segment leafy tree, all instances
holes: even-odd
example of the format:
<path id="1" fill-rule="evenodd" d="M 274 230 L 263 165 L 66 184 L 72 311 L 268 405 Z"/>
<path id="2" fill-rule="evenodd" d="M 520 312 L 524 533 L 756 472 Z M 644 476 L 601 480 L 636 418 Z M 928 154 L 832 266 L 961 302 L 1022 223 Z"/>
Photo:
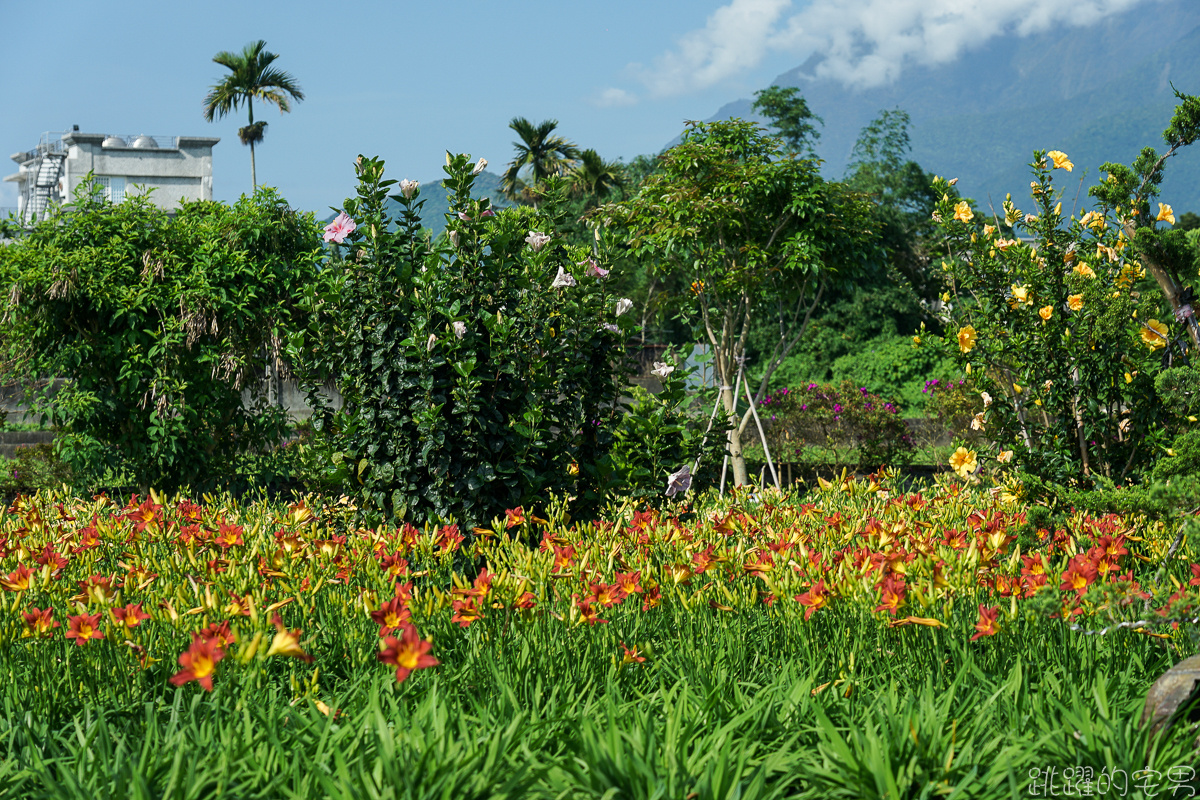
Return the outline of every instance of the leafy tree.
<path id="1" fill-rule="evenodd" d="M 208 487 L 233 480 L 247 455 L 280 442 L 287 429 L 283 411 L 263 406 L 259 378 L 264 354 L 292 327 L 296 289 L 314 280 L 321 251 L 319 231 L 311 215 L 294 212 L 272 189 L 262 189 L 231 207 L 209 201 L 186 203 L 172 216 L 140 194 L 113 206 L 93 183 L 85 181 L 72 203 L 0 250 L 0 275 L 12 299 L 2 327 L 11 367 L 23 376 L 57 376 L 66 380 L 56 393 L 46 391 L 35 407 L 64 431 L 58 442 L 75 475 L 86 485 L 128 473 L 144 488 Z"/>
<path id="2" fill-rule="evenodd" d="M 274 105 L 283 113 L 291 110 L 290 100 L 303 101 L 304 95 L 294 78 L 289 73 L 270 66 L 279 56 L 265 50 L 265 40 L 259 40 L 245 46 L 240 54 L 222 50 L 212 60 L 229 69 L 230 73 L 213 86 L 204 99 L 204 118 L 209 122 L 224 117 L 245 102 L 250 124 L 237 130 L 239 138 L 244 145 L 249 145 L 251 154 L 252 184 L 257 189 L 255 158 L 255 144 L 262 142 L 267 122 L 254 120 L 253 103 L 255 99 Z"/>
<path id="3" fill-rule="evenodd" d="M 849 378 L 874 391 L 905 398 L 907 411 L 912 411 L 925 380 L 939 375 L 921 371 L 940 362 L 904 349 L 912 346 L 911 336 L 924 322 L 936 333 L 942 326 L 927 309 L 935 306 L 942 287 L 939 271 L 929 269 L 936 229 L 930 218 L 936 198 L 930 187 L 933 178 L 909 158 L 908 115 L 900 110 L 883 112 L 860 133 L 845 184 L 868 197 L 886 259 L 866 264 L 855 273 L 855 280 L 830 286 L 804 340 L 799 342 L 775 376 L 775 385 L 795 388 L 813 382 L 821 383 Z M 772 349 L 778 326 L 763 320 L 752 334 L 748 348 L 753 355 Z M 871 363 L 870 376 L 857 368 Z"/>
<path id="4" fill-rule="evenodd" d="M 789 153 L 811 154 L 813 146 L 820 135 L 813 122 L 823 124 L 822 118 L 813 114 L 797 88 L 793 87 L 784 88 L 777 86 L 772 86 L 755 93 L 755 99 L 752 105 L 754 111 L 771 120 L 772 126 L 783 140 Z"/>
<path id="5" fill-rule="evenodd" d="M 501 189 L 511 199 L 523 198 L 532 199 L 527 193 L 551 176 L 565 174 L 579 157 L 578 149 L 573 143 L 554 132 L 558 124 L 558 120 L 546 120 L 536 125 L 523 117 L 515 117 L 508 126 L 518 134 L 519 141 L 514 142 L 515 156 L 502 177 Z"/>
<path id="6" fill-rule="evenodd" d="M 694 300 L 692 320 L 712 347 L 723 407 L 732 424 L 728 445 L 737 484 L 748 481 L 740 438 L 752 415 L 739 412 L 734 387 L 744 361 L 750 330 L 764 312 L 777 314 L 778 330 L 756 395 L 762 396 L 774 370 L 806 332 L 808 322 L 837 273 L 846 278 L 863 263 L 877 260 L 869 204 L 843 186 L 822 180 L 814 162 L 785 156 L 778 142 L 753 123 L 735 120 L 710 123 L 690 123 L 680 144 L 663 155 L 659 167 L 632 199 L 600 207 L 592 217 L 601 223 L 611 222 L 634 253 L 648 261 L 654 274 L 669 275 L 691 286 Z"/>
<path id="7" fill-rule="evenodd" d="M 1162 134 L 1169 150 L 1160 155 L 1152 148 L 1144 148 L 1131 166 L 1106 162 L 1100 169 L 1108 175 L 1105 181 L 1089 189 L 1089 194 L 1097 200 L 1103 213 L 1113 212 L 1117 215 L 1124 239 L 1129 241 L 1154 279 L 1176 318 L 1182 322 L 1194 350 L 1200 350 L 1200 327 L 1192 310 L 1193 290 L 1185 285 L 1184 277 L 1193 267 L 1191 254 L 1183 231 L 1158 229 L 1156 222 L 1175 222 L 1170 206 L 1160 203 L 1157 211 L 1150 206 L 1158 196 L 1166 160 L 1200 138 L 1200 99 L 1175 90 L 1179 102 L 1168 126 Z"/>

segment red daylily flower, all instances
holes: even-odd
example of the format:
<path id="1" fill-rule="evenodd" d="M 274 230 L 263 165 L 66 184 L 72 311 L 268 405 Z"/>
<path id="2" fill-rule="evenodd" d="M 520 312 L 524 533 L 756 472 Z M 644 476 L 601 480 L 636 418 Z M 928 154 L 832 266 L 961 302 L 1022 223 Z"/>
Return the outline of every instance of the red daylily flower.
<path id="1" fill-rule="evenodd" d="M 23 612 L 23 618 L 27 629 L 22 634 L 22 638 L 33 636 L 40 637 L 49 636 L 54 628 L 60 627 L 60 623 L 53 619 L 53 608 L 40 609 L 36 607 L 31 607 L 28 612 Z"/>
<path id="2" fill-rule="evenodd" d="M 18 562 L 16 569 L 6 577 L 0 577 L 0 586 L 7 591 L 16 592 L 22 592 L 26 591 L 30 588 L 32 575 L 34 574 L 29 568 Z"/>
<path id="3" fill-rule="evenodd" d="M 818 580 L 807 592 L 795 596 L 796 601 L 807 608 L 804 617 L 805 621 L 809 620 L 814 612 L 819 609 L 827 606 L 829 602 L 829 593 L 823 580 Z"/>
<path id="4" fill-rule="evenodd" d="M 642 610 L 647 611 L 660 605 L 662 601 L 660 587 L 653 586 L 645 590 L 644 595 L 644 600 Z"/>
<path id="5" fill-rule="evenodd" d="M 232 547 L 244 544 L 243 536 L 244 530 L 243 526 L 231 525 L 222 520 L 214 540 L 223 550 L 227 550 Z"/>
<path id="6" fill-rule="evenodd" d="M 380 626 L 379 636 L 383 636 L 399 628 L 410 621 L 411 614 L 404 601 L 397 597 L 385 603 L 377 610 L 371 613 L 370 618 Z"/>
<path id="7" fill-rule="evenodd" d="M 642 663 L 647 660 L 640 652 L 638 647 L 630 648 L 622 641 L 620 643 L 623 650 L 622 665 L 628 665 L 636 663 Z"/>
<path id="8" fill-rule="evenodd" d="M 626 595 L 644 592 L 640 584 L 641 576 L 641 572 L 640 570 L 631 572 L 618 572 L 615 576 L 615 583 Z"/>
<path id="9" fill-rule="evenodd" d="M 606 623 L 609 621 L 599 618 L 599 613 L 594 604 L 586 599 L 581 599 L 577 594 L 573 596 L 575 604 L 580 611 L 582 620 L 590 625 L 594 625 L 600 623 Z"/>
<path id="10" fill-rule="evenodd" d="M 68 630 L 65 634 L 65 638 L 74 639 L 77 646 L 82 646 L 92 639 L 102 639 L 105 635 L 99 630 L 100 620 L 100 614 L 92 615 L 74 615 L 68 617 Z"/>
<path id="11" fill-rule="evenodd" d="M 219 623 L 212 623 L 207 627 L 197 633 L 202 638 L 212 640 L 220 647 L 225 647 L 237 641 L 236 634 L 231 630 L 229 620 Z"/>
<path id="12" fill-rule="evenodd" d="M 402 625 L 400 638 L 388 636 L 383 639 L 383 649 L 376 656 L 382 662 L 396 667 L 396 682 L 403 682 L 414 670 L 428 668 L 439 664 L 438 660 L 427 654 L 433 645 L 427 640 L 421 640 L 415 626 L 406 623 Z"/>
<path id="13" fill-rule="evenodd" d="M 464 599 L 457 599 L 453 601 L 451 621 L 456 623 L 465 628 L 481 618 L 482 614 L 477 602 L 474 598 L 468 598 Z"/>
<path id="14" fill-rule="evenodd" d="M 971 637 L 972 642 L 982 637 L 995 635 L 999 632 L 998 617 L 999 607 L 988 607 L 980 603 L 979 608 L 980 617 L 974 627 L 977 632 Z"/>
<path id="15" fill-rule="evenodd" d="M 193 680 L 198 681 L 205 690 L 211 692 L 213 688 L 212 678 L 217 664 L 226 654 L 215 640 L 204 638 L 194 633 L 192 643 L 188 650 L 179 656 L 178 662 L 182 669 L 169 679 L 172 684 L 179 687 Z"/>
<path id="16" fill-rule="evenodd" d="M 150 619 L 152 617 L 143 611 L 141 604 L 128 604 L 120 609 L 114 608 L 109 611 L 115 623 L 128 628 L 137 627 L 142 621 Z"/>

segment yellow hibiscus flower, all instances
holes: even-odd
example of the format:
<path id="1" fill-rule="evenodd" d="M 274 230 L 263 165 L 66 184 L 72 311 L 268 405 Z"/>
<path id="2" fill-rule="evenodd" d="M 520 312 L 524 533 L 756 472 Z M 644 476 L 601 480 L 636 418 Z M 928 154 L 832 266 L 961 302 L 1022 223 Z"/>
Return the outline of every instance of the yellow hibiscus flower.
<path id="1" fill-rule="evenodd" d="M 975 472 L 978 467 L 978 462 L 976 453 L 961 446 L 950 456 L 949 463 L 953 470 L 961 477 L 966 478 Z"/>
<path id="2" fill-rule="evenodd" d="M 1065 153 L 1061 151 L 1053 150 L 1046 153 L 1053 163 L 1053 168 L 1058 169 L 1064 169 L 1069 172 L 1073 170 L 1073 164 Z"/>
<path id="3" fill-rule="evenodd" d="M 1039 309 L 1039 315 L 1042 319 L 1047 321 L 1051 318 L 1053 311 L 1052 306 L 1046 306 Z"/>
<path id="4" fill-rule="evenodd" d="M 966 353 L 970 352 L 973 348 L 977 339 L 977 334 L 973 326 L 968 325 L 959 329 L 957 336 L 961 352 Z"/>
<path id="5" fill-rule="evenodd" d="M 1081 293 L 1074 295 L 1069 295 L 1068 300 L 1068 307 L 1073 311 L 1078 311 L 1082 309 L 1083 305 L 1083 301 Z"/>
<path id="6" fill-rule="evenodd" d="M 1014 284 L 1010 287 L 1014 299 L 1013 308 L 1021 304 L 1026 304 L 1031 302 L 1028 286 Z"/>
<path id="7" fill-rule="evenodd" d="M 1149 319 L 1140 330 L 1140 337 L 1143 343 L 1153 351 L 1165 347 L 1168 341 L 1168 330 L 1166 325 L 1155 319 Z"/>
<path id="8" fill-rule="evenodd" d="M 959 202 L 955 205 L 954 214 L 954 220 L 968 223 L 973 220 L 974 215 L 968 202 L 964 200 Z"/>
<path id="9" fill-rule="evenodd" d="M 1159 203 L 1159 211 L 1156 217 L 1156 221 L 1165 221 L 1172 225 L 1176 224 L 1176 219 L 1174 215 L 1171 206 L 1163 203 Z"/>
<path id="10" fill-rule="evenodd" d="M 1085 263 L 1078 263 L 1074 269 L 1075 273 L 1083 277 L 1090 278 L 1095 278 L 1096 274 L 1092 268 Z"/>
<path id="11" fill-rule="evenodd" d="M 983 233 L 985 237 L 989 237 L 993 235 L 996 231 L 996 227 L 986 223 L 983 229 Z"/>

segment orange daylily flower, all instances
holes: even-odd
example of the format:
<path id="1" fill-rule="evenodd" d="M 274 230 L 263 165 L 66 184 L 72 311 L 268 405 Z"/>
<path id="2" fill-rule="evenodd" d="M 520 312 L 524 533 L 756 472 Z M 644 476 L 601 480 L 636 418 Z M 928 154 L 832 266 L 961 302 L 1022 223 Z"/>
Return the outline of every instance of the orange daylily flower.
<path id="1" fill-rule="evenodd" d="M 403 682 L 415 670 L 428 668 L 437 665 L 439 661 L 428 654 L 433 644 L 429 641 L 420 639 L 416 627 L 407 623 L 401 626 L 401 637 L 388 636 L 382 641 L 383 647 L 377 655 L 379 661 L 396 667 L 396 678 L 398 683 Z"/>
<path id="2" fill-rule="evenodd" d="M 178 662 L 182 669 L 169 679 L 172 684 L 179 687 L 193 680 L 198 681 L 205 690 L 211 692 L 213 688 L 212 678 L 217 664 L 226 654 L 215 640 L 204 638 L 194 633 L 192 643 L 188 650 L 179 656 Z"/>

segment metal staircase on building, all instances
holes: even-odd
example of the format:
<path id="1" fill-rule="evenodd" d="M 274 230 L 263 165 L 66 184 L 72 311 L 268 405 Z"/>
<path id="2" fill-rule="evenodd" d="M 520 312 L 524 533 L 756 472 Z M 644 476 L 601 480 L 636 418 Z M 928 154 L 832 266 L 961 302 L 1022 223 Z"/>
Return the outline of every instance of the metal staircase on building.
<path id="1" fill-rule="evenodd" d="M 63 176 L 65 163 L 67 156 L 66 152 L 42 152 L 34 179 L 28 189 L 25 211 L 25 223 L 30 224 L 43 218 L 51 203 L 62 200 L 60 182 Z"/>

